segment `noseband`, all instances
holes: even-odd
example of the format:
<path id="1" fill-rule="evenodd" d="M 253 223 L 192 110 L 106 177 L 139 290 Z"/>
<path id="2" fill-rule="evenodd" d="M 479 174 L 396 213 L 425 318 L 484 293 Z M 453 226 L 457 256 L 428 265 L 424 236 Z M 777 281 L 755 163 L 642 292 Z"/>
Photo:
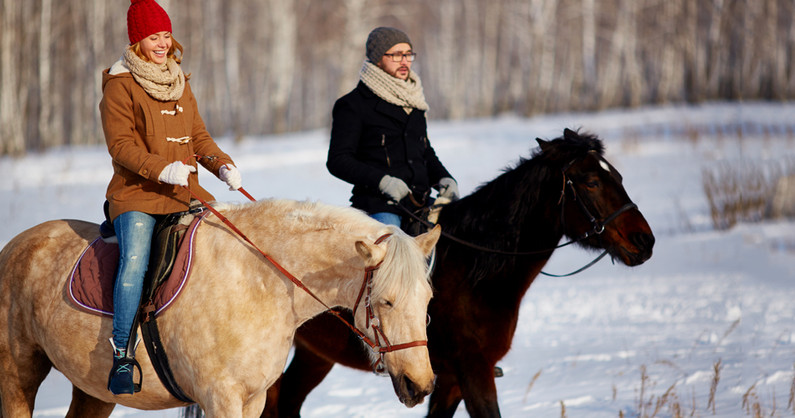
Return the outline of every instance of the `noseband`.
<path id="1" fill-rule="evenodd" d="M 373 351 L 379 353 L 379 357 L 373 364 L 373 371 L 377 374 L 386 374 L 385 353 L 420 346 L 427 346 L 427 340 L 419 340 L 407 343 L 392 345 L 381 328 L 379 319 L 375 314 L 372 304 L 371 296 L 372 292 L 372 282 L 375 270 L 379 268 L 382 263 L 365 269 L 364 279 L 357 298 L 353 311 L 354 320 L 356 313 L 364 295 L 364 303 L 366 319 L 366 323 L 365 328 L 372 328 L 375 341 L 370 340 L 364 333 L 360 331 L 354 326 L 348 324 L 364 343 L 368 345 Z M 385 234 L 376 240 L 375 245 L 380 243 L 393 234 Z M 336 311 L 331 312 L 342 319 Z"/>

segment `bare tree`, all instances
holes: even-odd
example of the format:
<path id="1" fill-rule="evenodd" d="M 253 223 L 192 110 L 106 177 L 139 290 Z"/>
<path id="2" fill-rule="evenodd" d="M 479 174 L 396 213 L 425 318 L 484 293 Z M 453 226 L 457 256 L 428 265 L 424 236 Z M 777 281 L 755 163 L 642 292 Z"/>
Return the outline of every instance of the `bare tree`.
<path id="1" fill-rule="evenodd" d="M 422 77 L 433 119 L 480 117 L 508 111 L 524 115 L 558 111 L 578 111 L 670 102 L 743 99 L 788 100 L 795 98 L 795 4 L 792 0 L 440 0 L 433 2 L 418 0 L 246 0 L 178 2 L 158 0 L 172 18 L 176 38 L 185 46 L 184 69 L 195 76 L 191 83 L 209 130 L 215 135 L 241 136 L 327 127 L 333 102 L 356 84 L 367 34 L 375 26 L 395 26 L 408 31 L 420 56 L 415 67 Z M 78 2 L 0 0 L 0 154 L 12 154 L 64 144 L 102 143 L 97 103 L 101 98 L 101 72 L 120 56 L 126 40 L 124 3 L 93 0 Z"/>
<path id="2" fill-rule="evenodd" d="M 20 49 L 15 47 L 20 41 L 16 23 L 20 16 L 20 2 L 12 0 L 2 0 L 2 30 L 0 30 L 0 78 L 2 89 L 0 93 L 0 138 L 2 142 L 0 146 L 3 154 L 18 154 L 24 152 L 25 148 L 20 107 L 17 88 L 18 84 L 17 74 L 19 69 L 15 66 L 17 59 L 16 55 Z"/>

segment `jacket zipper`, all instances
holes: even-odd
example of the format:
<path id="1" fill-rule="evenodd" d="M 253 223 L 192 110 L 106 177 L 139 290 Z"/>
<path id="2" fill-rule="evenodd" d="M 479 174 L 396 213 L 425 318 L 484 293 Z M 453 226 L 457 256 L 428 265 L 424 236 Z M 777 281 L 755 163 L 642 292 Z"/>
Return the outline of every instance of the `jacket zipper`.
<path id="1" fill-rule="evenodd" d="M 387 166 L 391 168 L 391 164 L 387 149 L 385 145 L 385 134 L 382 134 L 382 138 L 381 145 L 384 151 L 385 156 L 386 158 Z"/>

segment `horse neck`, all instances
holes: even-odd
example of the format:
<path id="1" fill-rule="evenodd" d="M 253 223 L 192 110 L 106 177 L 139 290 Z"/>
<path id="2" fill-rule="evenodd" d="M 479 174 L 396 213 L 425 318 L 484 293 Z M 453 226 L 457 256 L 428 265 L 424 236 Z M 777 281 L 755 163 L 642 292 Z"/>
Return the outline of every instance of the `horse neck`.
<path id="1" fill-rule="evenodd" d="M 237 264 L 248 266 L 244 274 L 267 282 L 264 288 L 269 289 L 285 290 L 291 301 L 290 312 L 300 324 L 334 306 L 352 307 L 363 280 L 365 267 L 361 257 L 356 253 L 354 242 L 358 239 L 369 240 L 359 233 L 344 232 L 344 228 L 312 228 L 305 230 L 284 225 L 277 228 L 263 228 L 259 216 L 252 216 L 247 207 L 229 215 L 229 219 L 244 232 L 251 241 L 257 244 L 267 257 L 255 251 L 238 251 L 239 239 L 222 230 L 217 232 L 208 240 L 213 241 L 230 240 L 229 246 L 236 248 L 228 256 L 230 260 L 235 257 L 242 257 Z M 270 210 L 274 216 L 280 217 L 278 202 L 271 209 L 267 202 L 259 202 L 265 209 L 251 209 L 266 212 Z"/>
<path id="2" fill-rule="evenodd" d="M 503 252 L 525 252 L 542 251 L 554 248 L 563 236 L 563 231 L 560 208 L 558 201 L 562 181 L 561 177 L 534 160 L 528 160 L 512 171 L 507 172 L 470 195 L 442 209 L 439 220 L 446 232 L 464 241 Z M 439 244 L 452 254 L 456 252 L 464 256 L 455 256 L 467 264 L 469 280 L 476 282 L 490 280 L 505 288 L 509 287 L 521 297 L 551 255 L 552 251 L 536 255 L 503 255 L 480 250 L 471 250 L 460 244 L 443 239 Z"/>

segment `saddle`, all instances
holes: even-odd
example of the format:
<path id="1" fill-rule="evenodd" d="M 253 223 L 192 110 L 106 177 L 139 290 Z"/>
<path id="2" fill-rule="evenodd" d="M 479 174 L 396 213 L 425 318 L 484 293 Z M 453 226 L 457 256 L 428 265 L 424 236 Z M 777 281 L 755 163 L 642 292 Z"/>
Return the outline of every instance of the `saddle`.
<path id="1" fill-rule="evenodd" d="M 202 208 L 160 217 L 153 234 L 152 248 L 141 300 L 142 304 L 152 301 L 156 306 L 158 314 L 167 308 L 179 293 L 189 273 L 189 260 L 192 250 L 189 245 L 182 247 L 182 241 L 190 242 L 185 235 L 186 231 L 193 231 L 196 225 L 196 216 Z M 113 316 L 113 285 L 119 258 L 119 253 L 114 234 L 94 241 L 85 250 L 70 274 L 69 292 L 72 302 L 83 310 L 91 313 L 108 316 Z"/>

